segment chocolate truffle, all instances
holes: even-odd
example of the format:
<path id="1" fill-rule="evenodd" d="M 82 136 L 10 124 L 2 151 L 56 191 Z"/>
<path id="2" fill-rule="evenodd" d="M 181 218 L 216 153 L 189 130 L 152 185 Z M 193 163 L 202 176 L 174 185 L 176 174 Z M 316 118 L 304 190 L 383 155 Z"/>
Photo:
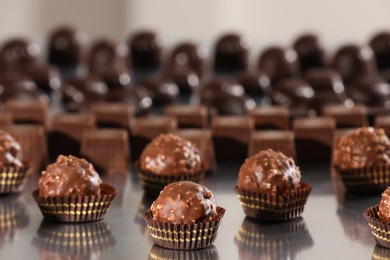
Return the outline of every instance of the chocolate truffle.
<path id="1" fill-rule="evenodd" d="M 379 208 L 378 215 L 381 220 L 386 222 L 390 222 L 390 187 L 388 187 L 382 194 L 382 198 L 380 202 Z"/>
<path id="2" fill-rule="evenodd" d="M 140 157 L 140 168 L 145 171 L 152 172 L 156 174 L 163 175 L 193 174 L 195 174 L 202 170 L 202 163 L 199 150 L 194 144 L 173 134 L 161 134 L 153 139 L 144 149 Z"/>
<path id="3" fill-rule="evenodd" d="M 173 81 L 166 77 L 162 76 L 155 76 L 157 77 L 148 78 L 141 81 L 140 84 L 142 86 L 149 92 L 151 97 L 156 104 L 167 104 L 172 103 L 178 98 L 179 92 L 179 88 Z"/>
<path id="4" fill-rule="evenodd" d="M 311 69 L 306 71 L 304 75 L 305 81 L 313 88 L 316 93 L 329 92 L 340 94 L 344 92 L 345 88 L 340 74 L 336 70 L 329 68 L 317 68 Z"/>
<path id="5" fill-rule="evenodd" d="M 14 138 L 10 135 L 4 131 L 0 130 L 0 167 L 5 167 L 10 166 L 21 167 L 23 166 L 21 160 L 20 162 L 21 156 L 21 148 L 18 142 L 16 142 Z"/>
<path id="6" fill-rule="evenodd" d="M 273 104 L 290 107 L 294 109 L 297 108 L 307 108 L 310 100 L 314 97 L 314 91 L 312 87 L 306 82 L 302 80 L 298 79 L 286 79 L 279 81 L 279 82 L 273 89 L 270 94 L 271 99 Z"/>
<path id="7" fill-rule="evenodd" d="M 181 94 L 189 94 L 193 92 L 194 90 L 198 89 L 200 85 L 199 86 L 200 80 L 198 74 L 193 70 L 185 66 L 176 66 L 171 68 L 168 74 L 168 77 L 177 85 L 179 89 Z"/>
<path id="8" fill-rule="evenodd" d="M 56 29 L 50 34 L 48 42 L 49 48 L 48 59 L 50 64 L 53 64 L 61 68 L 66 67 L 78 66 L 85 61 L 86 49 L 86 45 L 88 40 L 88 36 L 83 32 L 77 30 L 71 27 L 64 26 Z"/>
<path id="9" fill-rule="evenodd" d="M 107 67 L 100 69 L 94 73 L 99 78 L 106 83 L 107 87 L 111 90 L 111 89 L 122 88 L 129 88 L 131 84 L 132 80 L 130 73 L 127 69 L 118 69 L 110 67 Z"/>
<path id="10" fill-rule="evenodd" d="M 263 51 L 259 58 L 257 67 L 261 70 L 267 74 L 273 84 L 282 79 L 287 78 L 294 77 L 298 75 L 299 71 L 299 67 L 297 53 L 292 49 L 285 49 L 281 47 L 277 46 L 273 46 Z"/>
<path id="11" fill-rule="evenodd" d="M 235 79 L 242 85 L 246 93 L 250 95 L 256 95 L 261 97 L 265 97 L 269 92 L 271 87 L 271 83 L 269 78 L 268 77 L 264 72 L 260 71 L 253 72 L 249 71 L 238 74 Z"/>
<path id="12" fill-rule="evenodd" d="M 53 90 L 59 89 L 61 86 L 61 82 L 59 72 L 56 67 L 52 66 L 48 66 L 41 65 L 32 67 L 26 69 L 26 73 L 35 83 L 39 89 L 45 92 L 50 92 Z"/>
<path id="13" fill-rule="evenodd" d="M 161 62 L 162 50 L 163 42 L 161 38 L 153 32 L 147 31 L 138 32 L 131 37 L 128 42 L 128 47 L 130 51 L 132 63 L 135 70 L 153 70 L 157 69 L 161 66 Z"/>
<path id="14" fill-rule="evenodd" d="M 350 83 L 353 79 L 360 75 L 374 73 L 376 70 L 375 60 L 371 48 L 367 47 L 362 47 L 355 45 L 351 44 L 349 45 L 345 45 L 338 49 L 333 59 L 333 67 L 338 70 L 346 84 Z"/>
<path id="15" fill-rule="evenodd" d="M 248 54 L 250 43 L 246 38 L 238 34 L 230 33 L 231 34 L 226 34 L 217 40 L 215 47 L 215 53 L 214 68 L 216 72 L 225 73 L 237 72 L 245 70 L 248 66 Z"/>
<path id="16" fill-rule="evenodd" d="M 113 40 L 108 38 L 104 38 L 97 41 L 91 48 L 89 55 L 89 59 L 88 63 L 90 72 L 94 72 L 105 69 L 108 67 L 110 67 L 118 69 L 125 68 L 128 55 L 128 50 L 126 45 L 120 44 Z"/>
<path id="17" fill-rule="evenodd" d="M 238 188 L 244 190 L 252 192 L 259 192 L 271 195 L 284 196 L 296 190 L 300 187 L 301 174 L 299 169 L 295 164 L 293 159 L 285 156 L 280 152 L 276 152 L 271 149 L 264 150 L 248 158 L 240 169 L 238 179 Z"/>
<path id="18" fill-rule="evenodd" d="M 206 69 L 207 63 L 207 51 L 205 48 L 197 46 L 195 43 L 189 42 L 185 42 L 176 46 L 173 50 L 170 56 L 169 61 L 169 66 L 172 67 L 185 67 L 193 71 L 201 78 L 207 73 Z"/>
<path id="19" fill-rule="evenodd" d="M 80 159 L 73 156 L 66 156 L 60 155 L 55 163 L 52 164 L 47 167 L 46 171 L 43 171 L 38 183 L 39 189 L 39 196 L 42 197 L 65 196 L 86 196 L 93 195 L 97 196 L 100 195 L 100 185 L 102 182 L 99 176 L 92 165 L 84 159 Z"/>
<path id="20" fill-rule="evenodd" d="M 375 129 L 371 127 L 364 127 L 356 130 L 352 133 L 341 137 L 337 143 L 334 152 L 334 165 L 344 170 L 366 168 L 382 164 L 386 165 L 390 164 L 390 142 L 383 129 Z"/>
<path id="21" fill-rule="evenodd" d="M 325 55 L 325 51 L 321 41 L 320 40 L 317 35 L 313 34 L 304 34 L 297 38 L 293 44 L 294 48 L 298 55 L 301 71 L 306 71 L 307 69 L 324 67 L 326 66 Z"/>
<path id="22" fill-rule="evenodd" d="M 217 206 L 211 191 L 207 188 L 194 182 L 186 181 L 169 184 L 162 190 L 158 198 L 152 204 L 151 209 L 154 220 L 164 222 L 179 224 L 193 224 L 193 223 L 211 220 L 217 216 Z"/>
<path id="23" fill-rule="evenodd" d="M 40 53 L 40 49 L 38 45 L 34 43 L 31 43 L 24 39 L 20 39 L 16 38 L 8 41 L 2 46 L 0 53 L 0 67 L 2 71 L 9 70 L 22 70 L 30 66 L 34 66 L 38 62 L 38 58 Z"/>
<path id="24" fill-rule="evenodd" d="M 390 68 L 390 32 L 386 31 L 384 31 L 375 35 L 370 41 L 370 46 L 372 49 L 375 55 L 376 61 L 377 66 L 380 71 L 382 71 Z"/>

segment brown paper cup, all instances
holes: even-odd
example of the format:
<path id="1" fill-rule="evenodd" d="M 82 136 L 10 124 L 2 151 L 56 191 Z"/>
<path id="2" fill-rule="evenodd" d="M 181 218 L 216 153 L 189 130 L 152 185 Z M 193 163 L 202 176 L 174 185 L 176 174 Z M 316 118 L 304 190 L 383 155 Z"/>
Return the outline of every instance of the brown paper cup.
<path id="1" fill-rule="evenodd" d="M 144 216 L 150 236 L 155 244 L 162 247 L 171 249 L 192 250 L 205 248 L 211 245 L 214 241 L 217 235 L 221 219 L 222 219 L 226 210 L 217 206 L 217 216 L 214 220 L 191 224 L 176 224 L 165 222 L 154 221 L 151 210 L 147 210 L 144 215 Z"/>
<path id="2" fill-rule="evenodd" d="M 259 220 L 274 221 L 283 221 L 293 219 L 300 216 L 303 211 L 309 195 L 312 189 L 311 185 L 301 182 L 300 188 L 296 191 L 286 196 L 276 196 L 263 193 L 245 191 L 236 187 L 236 191 L 237 195 L 240 200 L 245 213 L 249 217 Z"/>
<path id="3" fill-rule="evenodd" d="M 149 254 L 148 260 L 161 260 L 165 259 L 166 260 L 170 259 L 187 260 L 199 260 L 203 259 L 212 260 L 220 260 L 218 251 L 216 247 L 212 245 L 206 248 L 197 250 L 175 250 L 163 248 L 154 244 Z"/>
<path id="4" fill-rule="evenodd" d="M 152 173 L 153 172 L 143 171 L 140 167 L 139 162 L 136 162 L 135 165 L 139 179 L 145 191 L 145 193 L 154 195 L 159 194 L 161 190 L 163 190 L 165 186 L 169 184 L 174 182 L 185 181 L 191 181 L 195 182 L 200 183 L 202 182 L 205 176 L 205 171 L 203 170 L 194 174 L 187 174 L 165 175 L 160 175 Z"/>
<path id="5" fill-rule="evenodd" d="M 103 219 L 105 214 L 116 195 L 116 189 L 113 187 L 105 184 L 101 184 L 101 195 L 97 196 L 66 196 L 44 197 L 40 197 L 38 189 L 32 192 L 32 196 L 38 205 L 45 219 L 57 222 L 89 222 Z"/>
<path id="6" fill-rule="evenodd" d="M 340 169 L 337 167 L 335 167 L 336 172 L 339 174 L 345 187 L 348 191 L 357 192 L 383 192 L 390 184 L 390 166 L 386 165 L 379 165 L 372 167 L 368 168 L 345 170 Z"/>
<path id="7" fill-rule="evenodd" d="M 366 218 L 368 225 L 371 229 L 371 232 L 377 244 L 381 246 L 386 248 L 390 248 L 390 223 L 380 220 L 378 213 L 379 209 L 379 205 L 377 205 L 367 209 L 364 213 L 364 217 Z"/>
<path id="8" fill-rule="evenodd" d="M 18 192 L 22 190 L 26 182 L 27 178 L 27 171 L 28 167 L 18 167 L 8 166 L 6 167 L 1 167 L 0 170 L 0 194 L 11 193 L 13 193 Z"/>

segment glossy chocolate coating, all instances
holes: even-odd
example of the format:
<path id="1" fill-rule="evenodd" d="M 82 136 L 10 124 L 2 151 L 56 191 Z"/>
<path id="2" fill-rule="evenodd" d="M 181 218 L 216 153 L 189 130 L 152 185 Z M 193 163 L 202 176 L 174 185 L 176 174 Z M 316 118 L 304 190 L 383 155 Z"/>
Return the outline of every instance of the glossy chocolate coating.
<path id="1" fill-rule="evenodd" d="M 179 87 L 180 93 L 191 93 L 200 86 L 199 84 L 200 80 L 198 74 L 193 70 L 185 66 L 177 66 L 171 68 L 169 73 L 168 74 L 170 79 Z"/>
<path id="2" fill-rule="evenodd" d="M 293 45 L 296 52 L 299 58 L 300 67 L 301 71 L 305 71 L 311 68 L 318 68 L 325 67 L 326 65 L 325 55 L 325 51 L 321 41 L 320 40 L 317 35 L 313 34 L 304 34 L 296 39 Z"/>
<path id="3" fill-rule="evenodd" d="M 187 68 L 196 72 L 199 77 L 203 77 L 206 73 L 207 59 L 206 61 L 207 51 L 203 48 L 198 46 L 194 43 L 190 42 L 185 42 L 176 46 L 173 50 L 170 56 L 169 61 L 169 66 L 172 67 L 182 66 Z"/>
<path id="4" fill-rule="evenodd" d="M 235 96 L 243 96 L 245 95 L 245 91 L 243 87 L 235 80 L 216 78 L 217 79 L 212 79 L 206 82 L 202 87 L 200 91 L 200 98 L 202 103 L 208 103 L 208 101 L 213 99 L 214 97 L 222 95 Z"/>
<path id="5" fill-rule="evenodd" d="M 88 64 L 91 72 L 97 72 L 101 70 L 105 70 L 108 67 L 119 69 L 126 67 L 126 62 L 128 58 L 128 50 L 126 45 L 120 44 L 113 40 L 108 38 L 104 38 L 95 42 L 90 51 Z"/>
<path id="6" fill-rule="evenodd" d="M 385 32 L 385 31 L 377 34 L 372 38 L 370 42 L 370 46 L 375 54 L 376 62 L 378 69 L 382 71 L 383 70 L 390 69 L 390 32 Z"/>
<path id="7" fill-rule="evenodd" d="M 218 72 L 237 72 L 242 71 L 247 69 L 248 65 L 248 53 L 250 45 L 249 41 L 244 37 L 240 35 L 236 34 L 226 34 L 217 40 L 215 47 L 215 51 L 214 70 Z"/>
<path id="8" fill-rule="evenodd" d="M 34 43 L 31 43 L 24 39 L 20 39 L 16 38 L 8 41 L 2 46 L 0 53 L 0 67 L 2 71 L 11 70 L 22 70 L 30 66 L 34 66 L 38 62 L 38 58 L 40 54 L 40 49 L 38 45 Z"/>
<path id="9" fill-rule="evenodd" d="M 298 57 L 296 52 L 292 49 L 285 49 L 281 47 L 275 46 L 264 50 L 260 56 L 258 63 L 258 68 L 267 74 L 273 84 L 282 79 L 293 77 L 297 76 L 299 74 L 299 70 Z"/>
<path id="10" fill-rule="evenodd" d="M 389 187 L 382 193 L 382 197 L 380 203 L 378 215 L 381 220 L 386 222 L 390 222 L 390 187 Z"/>
<path id="11" fill-rule="evenodd" d="M 178 98 L 179 94 L 179 87 L 171 80 L 167 77 L 162 76 L 158 76 L 156 77 L 148 78 L 141 81 L 140 85 L 150 92 L 150 95 L 155 103 L 166 104 L 172 103 Z"/>
<path id="12" fill-rule="evenodd" d="M 344 94 L 338 94 L 331 92 L 321 92 L 319 93 L 314 95 L 312 99 L 308 102 L 310 108 L 316 111 L 318 115 L 322 115 L 322 110 L 324 106 L 329 105 L 342 105 L 346 107 L 352 107 L 354 104 L 354 102 Z"/>
<path id="13" fill-rule="evenodd" d="M 49 165 L 45 171 L 43 171 L 38 183 L 39 189 L 39 196 L 43 197 L 62 196 L 89 196 L 91 195 L 100 196 L 100 185 L 102 182 L 98 174 L 90 163 L 84 159 L 80 159 L 73 156 L 66 156 L 60 155 L 55 163 Z"/>
<path id="14" fill-rule="evenodd" d="M 21 148 L 18 142 L 16 142 L 14 138 L 10 135 L 4 131 L 0 130 L 0 167 L 7 167 L 9 166 L 20 167 L 24 166 L 20 160 L 22 157 L 21 152 Z"/>
<path id="15" fill-rule="evenodd" d="M 85 61 L 86 55 L 86 45 L 88 40 L 88 36 L 86 34 L 71 27 L 64 26 L 54 30 L 49 37 L 48 48 L 49 48 L 48 59 L 50 64 L 53 64 L 59 67 L 68 67 L 77 66 L 81 64 Z"/>
<path id="16" fill-rule="evenodd" d="M 193 174 L 197 173 L 203 169 L 199 150 L 193 143 L 175 135 L 171 134 L 161 134 L 153 139 L 144 149 L 140 157 L 140 166 L 142 170 L 161 175 L 170 175 Z"/>
<path id="17" fill-rule="evenodd" d="M 357 103 L 365 104 L 365 105 L 373 107 L 376 106 L 381 106 L 386 107 L 390 106 L 390 84 L 380 77 L 374 74 L 367 74 L 359 77 L 355 79 L 352 83 L 348 85 L 347 90 L 348 95 Z"/>
<path id="18" fill-rule="evenodd" d="M 137 87 L 132 89 L 124 88 L 119 88 L 112 90 L 110 90 L 106 98 L 106 101 L 115 102 L 120 102 L 130 104 L 134 107 L 136 115 L 143 115 L 147 114 L 152 111 L 153 102 L 149 92 L 145 88 L 141 86 L 137 86 Z"/>
<path id="19" fill-rule="evenodd" d="M 100 69 L 94 73 L 95 75 L 105 82 L 105 83 L 110 90 L 112 89 L 121 88 L 126 88 L 130 87 L 132 79 L 130 73 L 127 69 L 116 69 L 111 67 L 107 67 L 103 69 Z"/>
<path id="20" fill-rule="evenodd" d="M 108 91 L 108 88 L 106 84 L 98 78 L 93 76 L 85 76 L 83 77 L 75 77 L 71 79 L 61 88 L 62 94 L 62 101 L 65 106 L 66 110 L 71 111 L 75 111 L 84 110 L 88 108 L 91 103 L 104 99 Z"/>
<path id="21" fill-rule="evenodd" d="M 161 65 L 162 48 L 163 44 L 162 39 L 157 35 L 153 32 L 146 31 L 142 31 L 137 33 L 133 36 L 131 38 L 128 42 L 128 47 L 130 50 L 132 62 L 134 69 L 139 70 L 151 70 L 158 69 Z"/>
<path id="22" fill-rule="evenodd" d="M 301 176 L 299 168 L 295 164 L 293 159 L 286 156 L 280 152 L 276 152 L 271 149 L 260 151 L 260 152 L 248 158 L 241 167 L 239 173 L 237 185 L 239 189 L 241 189 L 252 192 L 259 192 L 271 195 L 282 196 L 287 195 L 300 187 Z"/>
<path id="23" fill-rule="evenodd" d="M 211 220 L 217 216 L 217 206 L 211 191 L 207 188 L 194 182 L 186 181 L 169 184 L 163 189 L 158 197 L 151 206 L 153 219 L 160 222 L 165 222 L 179 224 L 191 224 Z"/>
<path id="24" fill-rule="evenodd" d="M 375 73 L 376 69 L 375 59 L 371 48 L 367 47 L 362 47 L 355 45 L 349 44 L 351 45 L 346 45 L 339 48 L 335 55 L 333 59 L 333 67 L 338 70 L 342 77 L 345 83 L 349 83 L 357 77 L 366 74 Z"/>
<path id="25" fill-rule="evenodd" d="M 315 93 L 312 87 L 306 82 L 302 80 L 298 79 L 284 79 L 277 84 L 273 89 L 270 94 L 271 99 L 273 104 L 291 107 L 292 108 L 307 108 L 309 101 L 313 98 Z"/>
<path id="26" fill-rule="evenodd" d="M 255 108 L 256 104 L 254 100 L 250 97 L 245 95 L 246 96 L 218 96 L 211 101 L 208 105 L 209 109 L 214 110 L 219 115 L 245 115 L 251 110 Z"/>
<path id="27" fill-rule="evenodd" d="M 26 74 L 34 81 L 38 88 L 42 90 L 42 91 L 49 92 L 53 90 L 59 89 L 61 86 L 61 81 L 59 73 L 56 67 L 52 66 L 48 66 L 40 65 L 41 66 L 36 66 L 26 69 Z"/>
<path id="28" fill-rule="evenodd" d="M 379 128 L 375 129 L 371 127 L 364 127 L 356 130 L 352 133 L 341 137 L 338 141 L 334 151 L 334 165 L 344 170 L 365 168 L 383 164 L 388 165 L 390 162 L 390 142 L 383 129 Z"/>
<path id="29" fill-rule="evenodd" d="M 239 74 L 236 76 L 236 80 L 242 85 L 245 91 L 245 93 L 252 95 L 266 96 L 269 92 L 271 87 L 271 83 L 270 80 L 267 75 L 263 72 L 262 71 L 252 72 L 247 71 Z"/>
<path id="30" fill-rule="evenodd" d="M 304 76 L 305 81 L 314 89 L 315 93 L 329 92 L 337 94 L 343 93 L 345 89 L 341 76 L 336 70 L 329 68 L 316 68 L 314 69 L 307 70 Z"/>

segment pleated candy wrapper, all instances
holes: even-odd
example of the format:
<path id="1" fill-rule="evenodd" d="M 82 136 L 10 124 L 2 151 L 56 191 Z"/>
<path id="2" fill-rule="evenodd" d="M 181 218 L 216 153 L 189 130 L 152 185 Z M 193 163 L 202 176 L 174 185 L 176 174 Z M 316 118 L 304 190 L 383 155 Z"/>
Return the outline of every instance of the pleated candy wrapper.
<path id="1" fill-rule="evenodd" d="M 236 193 L 239 198 L 245 213 L 248 217 L 254 218 L 259 220 L 274 221 L 283 221 L 293 219 L 300 216 L 302 214 L 305 205 L 312 189 L 311 185 L 307 183 L 301 182 L 298 190 L 290 193 L 289 195 L 283 196 L 278 196 L 257 192 L 250 192 L 236 187 Z"/>
<path id="2" fill-rule="evenodd" d="M 377 205 L 367 209 L 364 213 L 364 215 L 371 230 L 371 232 L 377 244 L 381 246 L 386 248 L 390 248 L 390 223 L 381 220 L 378 215 L 379 209 L 379 205 Z"/>
<path id="3" fill-rule="evenodd" d="M 214 220 L 190 224 L 175 224 L 173 223 L 154 221 L 151 210 L 147 210 L 144 215 L 150 235 L 154 243 L 159 246 L 170 249 L 191 250 L 205 248 L 212 245 L 217 235 L 221 219 L 222 219 L 226 210 L 217 206 L 217 215 Z"/>
<path id="4" fill-rule="evenodd" d="M 101 184 L 101 194 L 98 196 L 62 196 L 44 197 L 40 197 L 38 189 L 32 192 L 32 196 L 38 205 L 45 219 L 57 222 L 86 222 L 97 221 L 103 219 L 105 214 L 116 195 L 116 188 L 106 184 Z"/>
<path id="5" fill-rule="evenodd" d="M 204 166 L 202 170 L 196 173 L 192 174 L 186 174 L 164 175 L 156 174 L 151 172 L 142 170 L 139 162 L 136 162 L 135 165 L 139 179 L 145 191 L 145 193 L 153 195 L 158 195 L 160 192 L 167 185 L 174 182 L 185 181 L 192 181 L 197 183 L 201 183 L 204 180 L 205 174 Z"/>
<path id="6" fill-rule="evenodd" d="M 337 167 L 335 167 L 336 172 L 339 174 L 346 189 L 349 191 L 362 193 L 363 192 L 383 192 L 390 184 L 390 166 L 386 165 L 377 165 L 377 166 L 365 168 L 357 169 L 343 170 Z"/>
<path id="7" fill-rule="evenodd" d="M 220 259 L 219 256 L 218 251 L 216 247 L 212 245 L 208 247 L 203 249 L 193 250 L 176 250 L 163 248 L 159 246 L 155 245 L 154 244 L 148 256 L 148 260 L 160 260 L 167 259 L 165 260 L 172 259 L 195 260 L 212 259 L 210 260 L 216 259 Z"/>
<path id="8" fill-rule="evenodd" d="M 5 166 L 7 167 L 1 167 L 0 170 L 0 194 L 13 193 L 18 192 L 22 190 L 26 182 L 27 172 L 28 168 L 27 166 L 19 167 L 9 166 Z"/>

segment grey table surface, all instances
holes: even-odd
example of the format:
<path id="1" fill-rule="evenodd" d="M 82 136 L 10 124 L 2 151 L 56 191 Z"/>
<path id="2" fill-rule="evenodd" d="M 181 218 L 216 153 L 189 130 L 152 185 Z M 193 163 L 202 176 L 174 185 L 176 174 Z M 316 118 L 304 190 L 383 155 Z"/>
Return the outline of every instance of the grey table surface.
<path id="1" fill-rule="evenodd" d="M 0 196 L 0 259 L 69 259 L 117 259 L 323 259 L 385 259 L 390 256 L 390 251 L 376 246 L 362 213 L 367 208 L 380 202 L 380 195 L 357 195 L 345 193 L 339 178 L 330 173 L 330 167 L 318 165 L 301 167 L 303 180 L 312 184 L 313 189 L 302 217 L 292 222 L 280 223 L 255 223 L 246 218 L 234 191 L 239 165 L 220 165 L 214 175 L 206 179 L 205 183 L 214 193 L 218 205 L 226 208 L 226 213 L 222 221 L 219 233 L 213 247 L 203 250 L 183 252 L 157 248 L 148 237 L 142 215 L 145 209 L 150 206 L 151 200 L 144 197 L 142 188 L 134 171 L 130 172 L 126 175 L 102 175 L 103 181 L 118 188 L 118 195 L 111 206 L 103 222 L 82 224 L 57 224 L 44 221 L 42 216 L 31 196 L 31 191 L 37 187 L 37 176 L 29 176 L 28 185 L 20 195 Z M 243 239 L 241 231 L 250 227 L 252 231 L 252 239 Z"/>

